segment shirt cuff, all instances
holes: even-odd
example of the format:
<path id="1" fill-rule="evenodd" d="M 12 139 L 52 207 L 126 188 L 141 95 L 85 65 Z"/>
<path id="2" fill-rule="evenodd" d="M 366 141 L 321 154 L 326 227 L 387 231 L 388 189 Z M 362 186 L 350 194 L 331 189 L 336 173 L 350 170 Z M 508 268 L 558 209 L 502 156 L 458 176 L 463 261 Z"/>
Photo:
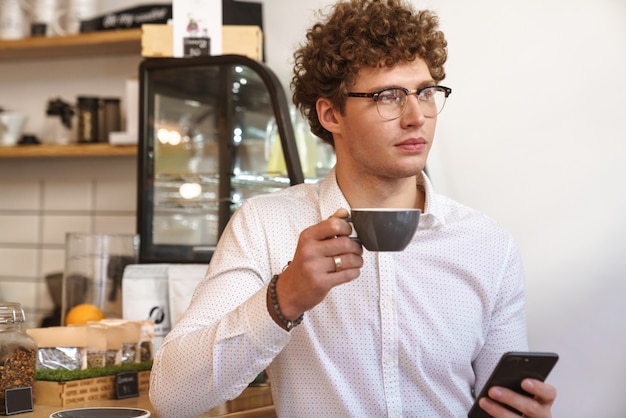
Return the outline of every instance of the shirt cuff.
<path id="1" fill-rule="evenodd" d="M 258 346 L 276 353 L 281 351 L 289 341 L 291 334 L 278 325 L 273 319 L 268 311 L 267 304 L 267 296 L 268 286 L 265 285 L 249 299 L 247 303 L 241 306 L 242 310 L 242 318 L 244 323 L 245 331 Z"/>

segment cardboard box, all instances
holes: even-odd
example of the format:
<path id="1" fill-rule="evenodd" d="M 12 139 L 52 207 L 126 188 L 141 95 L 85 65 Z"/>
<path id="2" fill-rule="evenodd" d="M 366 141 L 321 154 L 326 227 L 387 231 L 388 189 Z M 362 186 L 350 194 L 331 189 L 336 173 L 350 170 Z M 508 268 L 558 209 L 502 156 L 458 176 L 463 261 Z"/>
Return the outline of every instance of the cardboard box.
<path id="1" fill-rule="evenodd" d="M 222 55 L 230 54 L 243 55 L 259 61 L 263 61 L 263 34 L 259 26 L 235 25 L 226 25 L 222 27 Z M 173 27 L 170 25 L 154 24 L 144 24 L 142 27 L 142 57 L 173 57 Z"/>
<path id="2" fill-rule="evenodd" d="M 225 55 L 229 54 L 242 55 L 259 61 L 263 61 L 263 38 L 261 28 L 258 26 L 224 25 L 222 28 L 222 54 Z"/>
<path id="3" fill-rule="evenodd" d="M 104 376 L 95 378 L 76 380 L 63 382 L 41 381 L 35 381 L 33 391 L 33 396 L 36 403 L 45 405 L 65 407 L 83 403 L 83 402 L 116 398 L 115 389 L 115 376 Z M 142 371 L 138 373 L 139 385 L 139 392 L 147 394 L 149 389 L 150 371 Z"/>
<path id="4" fill-rule="evenodd" d="M 141 49 L 142 57 L 173 57 L 173 29 L 172 25 L 162 24 L 142 24 Z"/>

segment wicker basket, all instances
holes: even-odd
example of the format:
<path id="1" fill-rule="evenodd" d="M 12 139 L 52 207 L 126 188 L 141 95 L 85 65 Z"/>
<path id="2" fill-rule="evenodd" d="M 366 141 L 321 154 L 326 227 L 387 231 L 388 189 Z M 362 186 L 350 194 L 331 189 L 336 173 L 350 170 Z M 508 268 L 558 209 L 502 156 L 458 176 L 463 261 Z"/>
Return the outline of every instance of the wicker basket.
<path id="1" fill-rule="evenodd" d="M 36 381 L 34 385 L 33 394 L 35 402 L 39 404 L 54 406 L 70 406 L 80 404 L 89 401 L 108 399 L 115 399 L 115 376 L 105 376 L 101 377 L 62 382 L 42 381 Z M 138 373 L 139 393 L 148 393 L 150 375 L 150 371 L 142 371 Z"/>

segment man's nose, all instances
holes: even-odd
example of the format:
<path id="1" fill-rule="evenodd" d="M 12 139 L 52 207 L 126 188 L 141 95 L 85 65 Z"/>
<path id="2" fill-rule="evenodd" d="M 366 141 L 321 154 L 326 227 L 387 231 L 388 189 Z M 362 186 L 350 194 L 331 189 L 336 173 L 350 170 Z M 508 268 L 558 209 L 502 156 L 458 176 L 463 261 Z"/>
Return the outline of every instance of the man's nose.
<path id="1" fill-rule="evenodd" d="M 416 92 L 412 92 L 407 95 L 405 108 L 404 115 L 410 118 L 410 120 L 415 119 L 419 121 L 419 123 L 423 123 L 425 116 L 422 110 L 420 100 L 419 102 L 418 96 Z"/>

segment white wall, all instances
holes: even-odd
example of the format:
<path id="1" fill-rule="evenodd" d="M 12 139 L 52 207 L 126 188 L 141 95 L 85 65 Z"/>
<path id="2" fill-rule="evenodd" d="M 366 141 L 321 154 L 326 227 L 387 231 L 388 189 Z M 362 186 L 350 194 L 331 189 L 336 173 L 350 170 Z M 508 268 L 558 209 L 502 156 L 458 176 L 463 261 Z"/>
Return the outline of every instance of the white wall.
<path id="1" fill-rule="evenodd" d="M 416 6 L 436 9 L 449 41 L 449 60 L 445 84 L 454 91 L 440 119 L 437 141 L 430 162 L 431 175 L 439 190 L 496 218 L 514 233 L 523 251 L 528 285 L 529 338 L 532 349 L 557 351 L 562 357 L 550 380 L 559 390 L 554 417 L 623 417 L 626 410 L 623 383 L 626 379 L 626 362 L 622 358 L 626 345 L 623 322 L 626 318 L 626 258 L 623 253 L 626 248 L 626 191 L 621 183 L 626 176 L 626 3 L 622 0 L 527 0 L 514 2 L 494 0 L 413 0 Z M 331 0 L 264 0 L 268 63 L 286 83 L 290 79 L 291 54 L 314 17 L 312 11 Z"/>
<path id="2" fill-rule="evenodd" d="M 619 301 L 625 293 L 626 262 L 622 254 L 626 244 L 626 221 L 621 217 L 626 207 L 626 192 L 619 182 L 626 177 L 626 129 L 623 123 L 626 86 L 626 3 L 620 0 L 499 2 L 495 0 L 474 2 L 446 1 L 439 8 L 450 42 L 449 84 L 456 90 L 440 126 L 435 181 L 441 180 L 451 196 L 485 211 L 511 229 L 519 241 L 524 255 L 528 286 L 529 339 L 532 349 L 557 351 L 562 358 L 551 379 L 561 392 L 554 411 L 556 417 L 623 417 L 626 406 L 623 390 L 626 367 L 622 357 L 626 342 L 620 323 L 626 316 L 626 306 Z"/>

